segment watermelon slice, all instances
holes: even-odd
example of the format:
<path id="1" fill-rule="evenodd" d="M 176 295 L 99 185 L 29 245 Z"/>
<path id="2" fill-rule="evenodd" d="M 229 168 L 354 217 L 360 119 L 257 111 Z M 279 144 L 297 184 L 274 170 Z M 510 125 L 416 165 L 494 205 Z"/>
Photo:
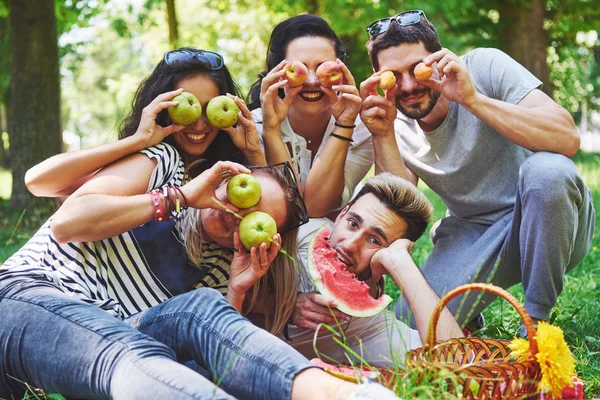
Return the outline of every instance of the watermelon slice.
<path id="1" fill-rule="evenodd" d="M 345 264 L 338 259 L 335 250 L 329 246 L 329 240 L 330 230 L 326 227 L 322 227 L 315 235 L 310 242 L 309 249 L 308 265 L 311 276 L 319 292 L 325 296 L 337 301 L 339 310 L 349 315 L 357 317 L 369 317 L 384 311 L 393 299 L 385 294 L 376 300 L 369 294 L 369 285 L 357 279 L 356 275 L 347 270 Z"/>
<path id="2" fill-rule="evenodd" d="M 356 383 L 358 383 L 360 378 L 365 377 L 376 379 L 380 376 L 380 372 L 372 370 L 365 366 L 361 368 L 344 367 L 340 365 L 336 365 L 325 362 L 318 358 L 314 358 L 309 361 L 315 365 L 322 368 L 327 372 L 332 375 L 344 380 Z"/>

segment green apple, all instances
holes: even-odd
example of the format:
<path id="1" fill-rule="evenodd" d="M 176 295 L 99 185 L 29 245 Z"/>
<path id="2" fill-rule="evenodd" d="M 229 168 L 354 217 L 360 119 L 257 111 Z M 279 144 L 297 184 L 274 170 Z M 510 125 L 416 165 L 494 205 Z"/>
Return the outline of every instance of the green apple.
<path id="1" fill-rule="evenodd" d="M 265 243 L 267 248 L 269 248 L 271 244 L 272 238 L 277 232 L 277 228 L 275 220 L 267 213 L 259 211 L 254 211 L 243 217 L 239 225 L 239 234 L 242 244 L 249 250 L 253 247 L 258 247 L 261 243 Z"/>
<path id="2" fill-rule="evenodd" d="M 210 100 L 206 108 L 206 112 L 209 123 L 213 126 L 219 129 L 223 129 L 231 127 L 237 122 L 238 118 L 239 109 L 234 100 L 227 96 L 221 95 Z"/>
<path id="3" fill-rule="evenodd" d="M 235 206 L 242 209 L 249 208 L 257 204 L 262 194 L 262 187 L 259 181 L 253 176 L 249 174 L 242 173 L 232 177 L 227 184 L 227 196 L 230 202 Z"/>
<path id="4" fill-rule="evenodd" d="M 197 98 L 191 93 L 187 92 L 183 92 L 171 100 L 178 103 L 176 106 L 168 107 L 168 112 L 171 119 L 174 124 L 183 125 L 189 125 L 194 123 L 202 116 L 202 107 Z"/>

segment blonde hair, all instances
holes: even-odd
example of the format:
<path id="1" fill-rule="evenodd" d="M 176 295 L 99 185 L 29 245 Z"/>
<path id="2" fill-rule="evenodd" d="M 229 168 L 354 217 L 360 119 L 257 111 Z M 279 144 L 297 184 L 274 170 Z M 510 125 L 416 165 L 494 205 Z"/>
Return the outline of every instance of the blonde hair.
<path id="1" fill-rule="evenodd" d="M 282 239 L 282 249 L 285 253 L 280 251 L 275 258 L 267 272 L 248 292 L 246 297 L 244 315 L 249 313 L 256 304 L 265 312 L 265 329 L 274 334 L 279 334 L 287 324 L 295 307 L 299 285 L 299 279 L 296 265 L 297 253 L 297 228 L 291 230 L 280 234 Z M 194 266 L 199 267 L 203 261 L 201 209 L 190 209 L 182 219 L 180 228 L 187 252 L 188 259 Z M 268 176 L 277 181 L 284 192 L 287 206 L 286 218 L 283 227 L 289 226 L 293 218 L 294 211 L 292 205 L 295 198 L 295 192 L 290 186 L 281 172 L 272 168 L 251 168 L 253 173 Z"/>
<path id="2" fill-rule="evenodd" d="M 416 241 L 424 232 L 431 218 L 433 211 L 433 206 L 422 191 L 408 181 L 390 173 L 382 173 L 366 180 L 365 185 L 348 205 L 349 208 L 361 197 L 370 193 L 376 197 L 393 212 L 405 220 L 408 226 L 404 237 L 412 241 Z"/>

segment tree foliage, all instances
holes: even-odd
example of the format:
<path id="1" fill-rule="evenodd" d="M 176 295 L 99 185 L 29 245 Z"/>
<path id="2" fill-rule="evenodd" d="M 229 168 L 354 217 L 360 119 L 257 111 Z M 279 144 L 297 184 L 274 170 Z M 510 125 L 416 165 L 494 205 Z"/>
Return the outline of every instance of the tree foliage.
<path id="1" fill-rule="evenodd" d="M 600 77 L 598 64 L 599 46 L 596 23 L 600 16 L 600 8 L 591 0 L 451 0 L 428 2 L 411 0 L 216 0 L 55 0 L 60 61 L 63 127 L 69 144 L 88 146 L 114 138 L 115 127 L 128 108 L 134 90 L 143 77 L 149 74 L 164 52 L 173 47 L 173 28 L 176 28 L 177 44 L 215 50 L 222 54 L 240 86 L 246 91 L 265 67 L 266 48 L 272 28 L 283 19 L 299 13 L 309 12 L 324 16 L 341 37 L 349 56 L 348 65 L 359 83 L 373 72 L 364 47 L 368 37 L 364 29 L 371 21 L 409 9 L 423 9 L 438 30 L 443 45 L 460 54 L 476 47 L 498 47 L 511 54 L 513 43 L 519 41 L 526 50 L 530 39 L 527 32 L 517 31 L 506 7 L 527 18 L 527 8 L 540 1 L 543 6 L 543 32 L 549 73 L 547 79 L 554 98 L 578 118 L 586 118 L 585 110 L 599 110 Z M 0 0 L 0 95 L 5 93 L 10 79 L 7 31 L 8 0 Z M 175 6 L 177 21 L 169 30 L 168 1 Z M 9 100 L 0 96 L 0 103 Z"/>

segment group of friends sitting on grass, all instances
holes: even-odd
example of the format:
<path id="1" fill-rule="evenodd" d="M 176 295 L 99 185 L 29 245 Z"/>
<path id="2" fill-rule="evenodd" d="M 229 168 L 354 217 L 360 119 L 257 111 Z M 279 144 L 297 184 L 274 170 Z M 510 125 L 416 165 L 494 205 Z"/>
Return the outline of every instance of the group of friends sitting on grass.
<path id="1" fill-rule="evenodd" d="M 442 47 L 435 29 L 423 12 L 414 9 L 369 24 L 367 50 L 375 73 L 359 85 L 345 64 L 346 54 L 339 38 L 324 19 L 307 13 L 290 18 L 274 27 L 267 52 L 267 65 L 244 102 L 220 54 L 189 47 L 169 51 L 136 91 L 131 111 L 120 126 L 118 141 L 93 148 L 56 155 L 29 169 L 24 180 L 35 196 L 66 198 L 60 208 L 19 251 L 0 266 L 0 398 L 23 395 L 27 385 L 79 399 L 395 399 L 394 393 L 372 381 L 348 382 L 326 373 L 308 360 L 318 354 L 346 363 L 359 357 L 373 366 L 388 368 L 401 363 L 406 352 L 424 344 L 431 313 L 443 293 L 468 282 L 489 282 L 505 288 L 523 282 L 526 311 L 537 321 L 547 320 L 563 287 L 563 276 L 581 261 L 590 247 L 595 216 L 590 192 L 570 159 L 579 149 L 579 136 L 571 115 L 540 90 L 541 81 L 500 50 L 479 48 L 460 56 Z M 325 225 L 331 232 L 327 240 L 347 269 L 368 284 L 374 297 L 380 296 L 385 274 L 399 287 L 401 294 L 394 309 L 366 318 L 352 317 L 336 309 L 339 301 L 317 291 L 307 271 L 311 238 Z M 195 123 L 177 125 L 167 112 L 181 92 L 193 93 L 204 110 L 211 99 L 225 94 L 240 109 L 236 125 L 220 129 L 203 114 Z M 468 294 L 449 303 L 436 326 L 438 340 L 462 337 L 464 327 L 494 300 L 491 295 Z M 411 257 L 412 248 L 432 220 L 432 205 L 417 186 L 419 178 L 441 197 L 449 212 L 429 230 L 434 249 L 420 268 Z M 278 231 L 269 241 L 246 250 L 240 241 L 239 219 L 257 210 L 270 214 Z M 248 208 L 235 207 L 228 197 L 227 181 L 240 173 L 252 174 L 263 188 L 259 202 Z M 344 78 L 331 88 L 320 82 L 316 69 L 325 62 L 334 62 Z M 306 68 L 304 83 L 290 82 L 289 67 L 298 60 Z M 316 328 L 325 323 L 344 333 L 346 346 L 339 346 L 331 330 Z M 424 78 L 414 68 L 422 62 L 432 75 Z M 384 71 L 391 71 L 396 83 L 383 82 Z M 376 175 L 363 181 L 373 163 Z"/>

